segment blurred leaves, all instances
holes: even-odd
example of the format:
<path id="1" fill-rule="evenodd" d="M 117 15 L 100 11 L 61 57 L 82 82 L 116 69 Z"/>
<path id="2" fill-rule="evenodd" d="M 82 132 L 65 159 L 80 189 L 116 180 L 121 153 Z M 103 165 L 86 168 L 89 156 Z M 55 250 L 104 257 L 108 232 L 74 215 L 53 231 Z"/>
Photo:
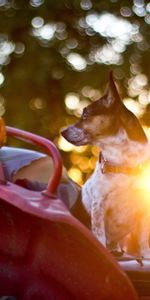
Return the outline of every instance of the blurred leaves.
<path id="1" fill-rule="evenodd" d="M 141 119 L 144 125 L 149 126 L 150 112 L 149 108 L 150 102 L 149 82 L 150 74 L 150 62 L 149 58 L 150 38 L 150 2 L 142 0 L 111 0 L 107 1 L 87 0 L 63 0 L 59 1 L 47 0 L 0 0 L 0 114 L 3 115 L 7 124 L 31 131 L 49 138 L 53 140 L 58 136 L 60 128 L 75 121 L 84 106 L 100 97 L 107 82 L 109 70 L 112 69 L 118 85 L 119 90 L 124 101 Z M 71 161 L 71 154 L 67 154 L 67 163 Z M 90 152 L 84 152 L 86 160 Z M 87 170 L 81 170 L 86 174 Z"/>

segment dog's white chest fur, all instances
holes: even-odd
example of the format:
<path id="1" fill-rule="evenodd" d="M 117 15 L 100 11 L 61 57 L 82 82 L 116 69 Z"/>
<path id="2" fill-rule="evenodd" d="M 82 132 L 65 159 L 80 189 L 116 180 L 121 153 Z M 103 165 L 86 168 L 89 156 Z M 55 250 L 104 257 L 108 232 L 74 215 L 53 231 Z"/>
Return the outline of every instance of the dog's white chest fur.
<path id="1" fill-rule="evenodd" d="M 148 239 L 149 232 L 145 232 L 148 235 L 144 235 L 142 226 L 146 226 L 146 222 L 149 223 L 150 215 L 150 207 L 145 207 L 141 198 L 140 188 L 137 183 L 139 177 L 134 175 L 107 173 L 109 174 L 102 174 L 101 170 L 101 166 L 98 161 L 94 172 L 84 185 L 82 191 L 82 200 L 86 209 L 91 216 L 91 221 L 92 231 L 96 236 L 104 245 L 119 241 L 121 239 L 135 228 L 140 219 L 139 232 L 139 236 L 141 230 L 141 236 L 138 243 L 143 243 L 144 250 L 140 250 L 140 255 L 142 251 L 147 253 L 149 248 Z M 150 147 L 148 144 L 142 145 L 132 141 L 130 141 L 124 136 L 121 134 L 110 143 L 110 138 L 101 142 L 100 146 L 102 147 L 104 156 L 107 160 L 112 161 L 116 164 L 126 163 L 128 165 L 134 166 L 150 158 Z M 124 139 L 129 142 L 124 143 Z M 145 221 L 143 221 L 143 213 Z"/>

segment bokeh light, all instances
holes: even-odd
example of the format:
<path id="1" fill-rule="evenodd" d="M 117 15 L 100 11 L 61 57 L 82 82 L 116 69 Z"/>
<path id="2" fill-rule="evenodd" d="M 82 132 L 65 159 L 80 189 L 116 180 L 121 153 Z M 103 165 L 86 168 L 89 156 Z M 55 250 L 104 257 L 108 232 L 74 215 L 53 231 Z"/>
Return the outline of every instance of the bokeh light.
<path id="1" fill-rule="evenodd" d="M 53 39 L 54 37 L 54 36 L 56 29 L 56 24 L 54 23 L 48 23 L 42 26 L 37 27 L 32 30 L 33 37 L 34 36 L 38 38 L 38 39 L 48 41 Z M 33 26 L 35 27 L 35 25 Z"/>
<path id="2" fill-rule="evenodd" d="M 61 136 L 58 138 L 58 145 L 59 149 L 64 150 L 62 151 L 68 152 L 72 151 L 74 148 L 74 146 Z"/>
<path id="3" fill-rule="evenodd" d="M 74 52 L 70 53 L 67 57 L 67 60 L 73 68 L 74 69 L 77 71 L 82 71 L 87 67 L 87 63 L 85 59 L 79 54 L 77 53 L 72 53 Z"/>
<path id="4" fill-rule="evenodd" d="M 132 97 L 138 96 L 147 84 L 148 81 L 146 75 L 144 74 L 136 74 L 138 75 L 131 77 L 133 78 L 130 78 L 128 82 L 129 86 L 128 91 L 129 95 Z"/>
<path id="5" fill-rule="evenodd" d="M 81 0 L 80 5 L 83 10 L 90 10 L 92 7 L 92 2 L 89 0 Z"/>
<path id="6" fill-rule="evenodd" d="M 124 98 L 123 101 L 126 107 L 131 111 L 138 117 L 139 117 L 141 116 L 143 112 L 142 109 L 142 105 L 139 105 L 141 104 L 135 101 L 131 98 Z"/>
<path id="7" fill-rule="evenodd" d="M 77 182 L 77 183 L 82 185 L 83 184 L 82 177 L 82 172 L 77 168 L 73 167 L 68 170 L 68 174 L 73 181 Z"/>
<path id="8" fill-rule="evenodd" d="M 71 110 L 74 110 L 78 108 L 80 100 L 79 97 L 79 95 L 75 93 L 68 93 L 65 98 L 65 103 L 67 108 Z"/>
<path id="9" fill-rule="evenodd" d="M 150 91 L 143 89 L 139 95 L 138 98 L 139 103 L 145 106 L 149 103 L 150 103 Z"/>
<path id="10" fill-rule="evenodd" d="M 126 106 L 138 116 L 145 125 L 144 129 L 149 137 L 150 113 L 149 60 L 149 53 L 150 43 L 149 39 L 150 7 L 149 1 L 137 0 L 120 2 L 116 0 L 106 1 L 95 1 L 91 0 L 69 1 L 30 0 L 28 4 L 20 1 L 14 1 L 0 0 L 1 25 L 0 36 L 0 115 L 6 114 L 6 119 L 14 126 L 26 128 L 41 134 L 49 138 L 57 140 L 59 149 L 64 157 L 71 176 L 79 183 L 83 183 L 93 170 L 100 150 L 92 146 L 76 147 L 69 143 L 61 137 L 56 138 L 61 127 L 74 123 L 81 114 L 84 107 L 99 99 L 103 94 L 109 76 L 108 74 L 111 68 L 122 98 Z M 12 115 L 12 102 L 15 113 Z M 41 126 L 37 126 L 40 117 Z"/>
<path id="11" fill-rule="evenodd" d="M 39 28 L 43 26 L 44 24 L 44 19 L 41 17 L 37 17 L 39 16 L 35 17 L 34 17 L 31 22 L 32 26 L 35 28 Z"/>
<path id="12" fill-rule="evenodd" d="M 107 44 L 102 47 L 98 49 L 92 51 L 89 56 L 90 60 L 97 63 L 109 64 L 113 64 L 120 65 L 122 62 L 122 58 L 120 54 L 116 52 L 112 45 Z"/>
<path id="13" fill-rule="evenodd" d="M 0 116 L 3 116 L 5 112 L 5 100 L 3 96 L 1 94 L 0 97 Z"/>
<path id="14" fill-rule="evenodd" d="M 19 42 L 18 41 L 15 45 L 15 47 L 14 52 L 18 55 L 22 55 L 25 51 L 25 45 L 23 43 Z"/>
<path id="15" fill-rule="evenodd" d="M 5 79 L 3 74 L 1 72 L 0 74 L 0 85 L 2 85 Z"/>
<path id="16" fill-rule="evenodd" d="M 127 42 L 127 45 L 132 38 L 132 35 L 135 34 L 135 27 L 137 32 L 138 28 L 138 27 L 133 24 L 132 25 L 129 21 L 119 17 L 112 15 L 114 14 L 107 13 L 103 13 L 101 14 L 90 14 L 86 17 L 86 21 L 88 25 L 92 27 L 96 32 L 105 37 L 109 37 L 124 41 L 125 45 Z"/>
<path id="17" fill-rule="evenodd" d="M 30 0 L 30 5 L 36 8 L 37 7 L 41 6 L 44 2 L 44 0 Z"/>
<path id="18" fill-rule="evenodd" d="M 33 110 L 40 110 L 45 108 L 46 106 L 46 101 L 45 103 L 44 99 L 40 98 L 35 98 L 31 99 L 29 103 L 29 107 Z"/>

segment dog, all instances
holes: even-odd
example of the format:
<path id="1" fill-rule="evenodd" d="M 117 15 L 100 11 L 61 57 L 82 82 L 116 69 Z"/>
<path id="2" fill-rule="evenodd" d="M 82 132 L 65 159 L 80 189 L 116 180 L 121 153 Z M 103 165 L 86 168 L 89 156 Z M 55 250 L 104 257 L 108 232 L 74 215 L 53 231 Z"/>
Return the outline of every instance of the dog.
<path id="1" fill-rule="evenodd" d="M 150 257 L 149 237 L 150 235 L 150 212 L 149 195 L 145 192 L 143 187 L 140 183 L 140 179 L 147 165 L 150 164 L 150 146 L 145 133 L 137 117 L 130 111 L 126 107 L 120 97 L 111 72 L 108 86 L 104 95 L 98 100 L 84 108 L 80 120 L 76 123 L 68 127 L 62 131 L 62 136 L 71 143 L 77 146 L 89 144 L 98 146 L 100 149 L 100 154 L 94 172 L 85 183 L 82 188 L 82 200 L 83 205 L 91 219 L 91 229 L 98 240 L 112 251 L 118 249 L 118 242 L 129 235 L 133 234 L 136 247 L 135 255 L 139 257 Z"/>

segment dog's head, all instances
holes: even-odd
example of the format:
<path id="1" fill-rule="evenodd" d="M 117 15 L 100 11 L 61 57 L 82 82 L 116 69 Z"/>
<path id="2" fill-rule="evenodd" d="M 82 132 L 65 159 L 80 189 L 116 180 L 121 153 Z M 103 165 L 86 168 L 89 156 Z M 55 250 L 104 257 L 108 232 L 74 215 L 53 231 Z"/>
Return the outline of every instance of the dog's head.
<path id="1" fill-rule="evenodd" d="M 135 140 L 143 143 L 147 141 L 145 134 L 139 122 L 133 113 L 128 110 L 125 106 L 121 100 L 113 79 L 112 73 L 110 73 L 109 84 L 105 94 L 98 100 L 87 106 L 83 111 L 80 120 L 75 124 L 70 126 L 66 129 L 62 131 L 62 134 L 65 139 L 77 146 L 89 144 L 95 144 L 102 139 L 106 137 L 113 136 L 117 134 L 120 128 L 124 128 L 128 136 L 131 140 Z"/>

